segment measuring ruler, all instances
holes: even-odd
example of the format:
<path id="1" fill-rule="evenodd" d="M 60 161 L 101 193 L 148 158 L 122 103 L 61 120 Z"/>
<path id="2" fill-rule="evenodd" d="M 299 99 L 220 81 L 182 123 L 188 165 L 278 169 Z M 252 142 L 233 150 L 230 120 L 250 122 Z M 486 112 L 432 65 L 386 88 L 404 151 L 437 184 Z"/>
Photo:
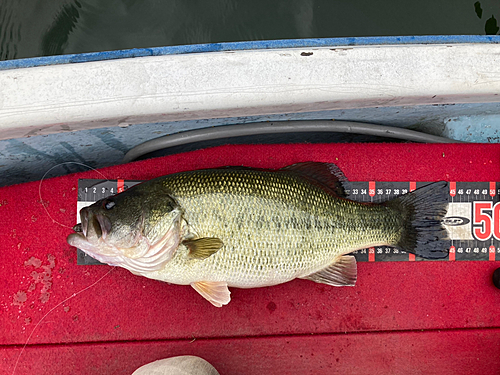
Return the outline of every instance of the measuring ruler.
<path id="1" fill-rule="evenodd" d="M 500 260 L 500 182 L 448 182 L 449 196 L 449 207 L 443 222 L 449 234 L 449 257 L 432 261 L 491 261 Z M 381 203 L 412 191 L 430 182 L 382 182 L 368 181 L 366 182 L 350 182 L 350 186 L 347 192 L 349 199 L 361 202 Z M 78 183 L 77 224 L 80 222 L 79 212 L 81 208 L 88 206 L 97 201 L 123 191 L 142 181 L 81 179 Z M 399 261 L 429 261 L 396 248 L 383 246 L 359 250 L 352 253 L 359 262 Z M 102 264 L 78 249 L 77 265 Z"/>

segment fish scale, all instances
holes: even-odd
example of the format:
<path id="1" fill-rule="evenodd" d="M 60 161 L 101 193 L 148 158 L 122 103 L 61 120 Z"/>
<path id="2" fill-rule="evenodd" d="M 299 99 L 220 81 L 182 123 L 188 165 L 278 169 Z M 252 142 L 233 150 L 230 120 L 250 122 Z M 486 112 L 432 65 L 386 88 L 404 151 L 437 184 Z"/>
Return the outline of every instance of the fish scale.
<path id="1" fill-rule="evenodd" d="M 189 284 L 195 281 L 226 281 L 229 286 L 252 287 L 274 285 L 311 274 L 328 266 L 339 256 L 370 245 L 389 242 L 397 231 L 398 221 L 386 206 L 364 205 L 337 197 L 325 187 L 314 184 L 295 173 L 228 169 L 199 171 L 168 176 L 159 181 L 183 209 L 185 219 L 198 236 L 220 238 L 225 244 L 217 253 L 204 260 L 190 259 L 186 247 L 181 247 L 173 258 L 163 269 L 146 276 L 178 284 Z M 360 216 L 367 216 L 367 220 L 359 220 Z"/>

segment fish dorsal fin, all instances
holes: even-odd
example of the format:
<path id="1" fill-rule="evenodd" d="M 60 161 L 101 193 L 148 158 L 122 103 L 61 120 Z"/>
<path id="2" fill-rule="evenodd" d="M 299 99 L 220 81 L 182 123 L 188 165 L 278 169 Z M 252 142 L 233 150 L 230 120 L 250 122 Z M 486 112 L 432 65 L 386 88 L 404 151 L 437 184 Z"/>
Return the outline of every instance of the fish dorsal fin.
<path id="1" fill-rule="evenodd" d="M 195 259 L 203 260 L 209 257 L 218 251 L 223 246 L 223 242 L 219 238 L 215 238 L 203 237 L 205 238 L 191 239 L 183 240 L 182 244 L 186 246 L 189 250 L 189 257 Z"/>
<path id="2" fill-rule="evenodd" d="M 346 255 L 338 258 L 338 260 L 328 267 L 320 271 L 301 278 L 333 286 L 354 286 L 357 278 L 357 266 L 355 257 L 350 255 Z"/>
<path id="3" fill-rule="evenodd" d="M 223 305 L 227 305 L 230 301 L 230 292 L 226 282 L 211 282 L 206 281 L 202 282 L 197 282 L 190 284 L 194 289 L 207 300 L 215 306 L 218 307 L 222 307 Z"/>
<path id="4" fill-rule="evenodd" d="M 338 166 L 332 163 L 312 162 L 304 162 L 291 165 L 281 169 L 282 170 L 295 172 L 301 175 L 309 178 L 329 187 L 335 194 L 341 197 L 345 197 L 346 195 L 345 191 L 348 187 L 348 180 Z"/>

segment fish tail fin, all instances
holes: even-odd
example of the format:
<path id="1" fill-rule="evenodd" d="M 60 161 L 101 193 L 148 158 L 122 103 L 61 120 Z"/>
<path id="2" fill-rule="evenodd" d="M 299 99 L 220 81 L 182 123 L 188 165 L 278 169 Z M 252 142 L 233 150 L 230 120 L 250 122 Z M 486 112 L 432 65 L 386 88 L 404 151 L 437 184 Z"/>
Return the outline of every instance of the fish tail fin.
<path id="1" fill-rule="evenodd" d="M 399 212 L 404 218 L 404 226 L 401 237 L 394 245 L 402 250 L 427 259 L 437 259 L 447 257 L 449 248 L 448 233 L 442 223 L 442 220 L 446 214 L 448 205 L 448 183 L 444 181 L 440 181 L 425 186 L 407 194 L 385 203 L 388 206 Z"/>

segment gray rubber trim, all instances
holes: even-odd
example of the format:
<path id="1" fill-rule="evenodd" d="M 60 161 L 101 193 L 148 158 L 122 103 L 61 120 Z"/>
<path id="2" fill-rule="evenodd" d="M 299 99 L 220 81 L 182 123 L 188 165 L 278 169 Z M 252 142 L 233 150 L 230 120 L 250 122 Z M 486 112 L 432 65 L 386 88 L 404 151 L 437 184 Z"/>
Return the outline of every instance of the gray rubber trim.
<path id="1" fill-rule="evenodd" d="M 330 132 L 351 133 L 401 139 L 407 141 L 427 143 L 464 143 L 464 142 L 402 128 L 357 122 L 324 120 L 298 120 L 296 121 L 283 121 L 229 125 L 224 125 L 182 132 L 153 139 L 138 145 L 127 152 L 123 159 L 123 163 L 130 162 L 146 154 L 162 149 L 197 142 L 236 137 L 269 134 L 309 132 Z"/>

